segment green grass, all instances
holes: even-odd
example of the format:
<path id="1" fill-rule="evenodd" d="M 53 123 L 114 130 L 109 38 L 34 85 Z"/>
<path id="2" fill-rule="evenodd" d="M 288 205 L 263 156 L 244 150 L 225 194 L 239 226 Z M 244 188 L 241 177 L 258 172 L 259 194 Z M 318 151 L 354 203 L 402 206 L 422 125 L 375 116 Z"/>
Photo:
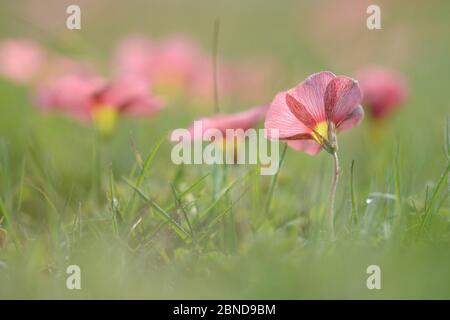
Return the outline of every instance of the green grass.
<path id="1" fill-rule="evenodd" d="M 339 135 L 341 168 L 342 172 L 336 200 L 336 242 L 328 241 L 325 220 L 328 193 L 332 170 L 332 158 L 326 153 L 313 157 L 287 149 L 277 176 L 260 176 L 258 166 L 240 166 L 174 165 L 170 160 L 171 143 L 167 139 L 170 129 L 188 126 L 192 119 L 212 112 L 213 108 L 203 109 L 184 100 L 171 102 L 165 111 L 155 119 L 135 121 L 123 119 L 111 139 L 101 140 L 92 128 L 79 125 L 61 116 L 40 114 L 29 99 L 30 90 L 0 80 L 0 224 L 8 237 L 0 251 L 0 298 L 376 298 L 450 298 L 450 205 L 449 201 L 450 139 L 447 92 L 450 77 L 447 73 L 450 44 L 444 41 L 448 14 L 424 4 L 422 10 L 404 13 L 402 3 L 391 7 L 380 35 L 359 28 L 355 39 L 367 37 L 376 45 L 389 49 L 396 26 L 405 25 L 412 40 L 402 62 L 374 50 L 365 63 L 385 63 L 402 69 L 410 81 L 411 97 L 404 110 L 378 127 L 366 120 L 360 127 Z M 347 49 L 332 43 L 327 49 L 316 45 L 314 31 L 303 27 L 303 21 L 314 12 L 312 5 L 291 2 L 275 7 L 257 5 L 251 2 L 241 8 L 233 4 L 205 9 L 209 16 L 184 7 L 189 18 L 198 17 L 192 25 L 183 20 L 163 19 L 159 16 L 173 17 L 170 8 L 182 5 L 175 1 L 166 7 L 159 3 L 160 13 L 147 13 L 156 19 L 134 20 L 121 32 L 107 17 L 88 20 L 83 35 L 88 43 L 96 43 L 95 51 L 109 58 L 109 49 L 119 36 L 133 30 L 153 30 L 156 35 L 177 29 L 193 32 L 208 48 L 212 35 L 213 16 L 221 17 L 221 41 L 218 48 L 225 56 L 250 57 L 262 52 L 277 58 L 283 66 L 283 77 L 273 82 L 273 91 L 264 93 L 256 104 L 269 102 L 278 90 L 293 86 L 314 71 L 329 69 L 339 74 L 350 74 L 363 64 L 352 61 L 351 54 L 367 44 L 354 41 Z M 82 275 L 82 290 L 67 291 L 65 269 L 72 264 L 80 265 Z M 368 290 L 366 268 L 373 264 L 379 265 L 382 273 L 382 290 Z M 249 108 L 250 102 L 221 100 L 221 111 Z M 32 32 L 25 28 L 14 29 L 14 25 L 1 29 L 1 35 Z M 266 25 L 269 18 L 278 23 L 276 28 Z M 104 37 L 101 32 L 106 24 L 112 27 Z M 86 56 L 94 54 L 84 47 L 79 49 Z M 123 11 L 130 15 L 137 10 L 132 7 Z"/>

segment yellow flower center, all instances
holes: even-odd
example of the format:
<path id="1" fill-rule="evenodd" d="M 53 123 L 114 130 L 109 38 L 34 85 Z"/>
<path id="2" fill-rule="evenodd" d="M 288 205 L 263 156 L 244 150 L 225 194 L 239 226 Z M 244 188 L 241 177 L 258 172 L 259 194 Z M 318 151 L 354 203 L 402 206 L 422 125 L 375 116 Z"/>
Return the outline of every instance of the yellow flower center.
<path id="1" fill-rule="evenodd" d="M 313 132 L 312 133 L 313 138 L 320 144 L 322 144 L 323 139 L 328 140 L 328 123 L 325 121 L 323 121 L 316 125 Z M 320 136 L 320 137 L 318 136 L 319 134 Z"/>
<path id="2" fill-rule="evenodd" d="M 101 105 L 95 107 L 92 112 L 92 117 L 94 125 L 97 129 L 102 135 L 107 135 L 111 134 L 115 127 L 118 117 L 118 111 L 114 107 L 107 105 Z"/>

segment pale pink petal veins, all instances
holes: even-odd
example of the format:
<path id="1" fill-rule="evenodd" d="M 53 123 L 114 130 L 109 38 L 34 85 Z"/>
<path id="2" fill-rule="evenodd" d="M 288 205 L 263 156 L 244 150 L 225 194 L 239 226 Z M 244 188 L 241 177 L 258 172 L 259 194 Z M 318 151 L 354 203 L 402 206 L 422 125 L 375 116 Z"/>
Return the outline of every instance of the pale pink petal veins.
<path id="1" fill-rule="evenodd" d="M 356 80 L 343 76 L 338 76 L 329 83 L 326 89 L 324 97 L 325 112 L 333 123 L 338 127 L 342 121 L 346 120 L 349 115 L 361 104 L 362 98 L 362 92 Z"/>
<path id="2" fill-rule="evenodd" d="M 310 76 L 297 86 L 289 91 L 298 101 L 304 105 L 306 109 L 313 117 L 317 121 L 315 122 L 319 123 L 326 120 L 324 108 L 324 100 L 323 98 L 327 87 L 330 81 L 336 77 L 332 72 L 323 71 L 314 74 Z"/>
<path id="3" fill-rule="evenodd" d="M 286 95 L 286 104 L 288 105 L 289 109 L 295 116 L 298 120 L 312 130 L 316 127 L 317 123 L 316 121 L 310 113 L 306 110 L 305 106 L 298 101 L 288 93 Z"/>
<path id="4" fill-rule="evenodd" d="M 354 109 L 347 117 L 345 120 L 341 121 L 340 125 L 337 128 L 338 131 L 342 131 L 345 130 L 350 129 L 356 126 L 363 120 L 364 116 L 364 111 L 361 105 L 360 105 Z"/>
<path id="5" fill-rule="evenodd" d="M 290 110 L 286 103 L 286 92 L 279 92 L 275 97 L 266 115 L 265 124 L 266 133 L 266 137 L 273 139 L 280 139 L 285 138 L 299 134 L 304 133 L 310 133 L 311 129 L 299 121 L 296 117 Z M 279 135 L 275 137 L 271 134 L 273 129 L 278 130 Z"/>

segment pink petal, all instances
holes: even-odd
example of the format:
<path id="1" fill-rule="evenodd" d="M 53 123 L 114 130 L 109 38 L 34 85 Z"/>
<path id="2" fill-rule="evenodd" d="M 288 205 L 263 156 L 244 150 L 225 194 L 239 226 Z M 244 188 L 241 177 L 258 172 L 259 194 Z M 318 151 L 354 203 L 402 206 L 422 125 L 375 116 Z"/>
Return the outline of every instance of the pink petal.
<path id="1" fill-rule="evenodd" d="M 332 72 L 323 71 L 314 74 L 310 76 L 300 84 L 296 87 L 290 90 L 289 89 L 289 93 L 301 103 L 305 106 L 306 110 L 311 114 L 317 123 L 319 123 L 326 120 L 324 108 L 324 100 L 323 98 L 326 91 L 327 85 L 336 77 Z"/>
<path id="2" fill-rule="evenodd" d="M 316 123 L 319 123 L 326 120 L 324 108 L 324 101 L 323 97 L 327 86 L 330 81 L 336 77 L 333 73 L 324 71 L 312 75 L 296 87 L 284 92 L 278 93 L 272 103 L 267 115 L 265 124 L 266 130 L 266 136 L 269 138 L 278 138 L 278 137 L 271 137 L 270 129 L 279 129 L 279 139 L 303 133 L 310 133 L 311 131 L 307 124 L 301 122 L 291 111 L 286 102 L 286 94 L 290 95 L 301 104 L 308 113 L 312 116 Z"/>
<path id="3" fill-rule="evenodd" d="M 241 129 L 245 131 L 256 126 L 259 121 L 263 119 L 268 109 L 268 106 L 259 106 L 246 111 L 231 115 L 220 114 L 210 118 L 203 118 L 197 121 L 194 125 L 189 128 L 191 135 L 194 139 L 199 139 L 202 137 L 194 136 L 194 132 L 200 132 L 203 134 L 206 130 L 211 129 L 216 129 L 220 130 L 224 135 L 227 129 Z M 195 130 L 195 125 L 200 125 L 201 121 L 202 131 Z"/>
<path id="4" fill-rule="evenodd" d="M 357 81 L 351 78 L 343 76 L 338 76 L 329 83 L 326 89 L 324 97 L 325 109 L 326 115 L 332 119 L 328 119 L 333 121 L 336 126 L 340 125 L 341 121 L 346 120 L 353 111 L 361 104 L 362 98 L 362 93 Z"/>
<path id="5" fill-rule="evenodd" d="M 134 75 L 129 74 L 129 75 L 122 76 L 109 83 L 108 85 L 98 98 L 101 104 L 114 106 L 118 108 L 121 108 L 132 101 L 138 98 L 146 97 L 148 95 L 150 88 L 150 83 L 142 77 Z"/>
<path id="6" fill-rule="evenodd" d="M 161 100 L 151 95 L 150 91 L 151 87 L 149 81 L 140 76 L 128 74 L 120 77 L 113 81 L 101 92 L 97 98 L 97 104 L 108 105 L 118 109 L 123 112 L 133 116 L 140 116 L 149 115 L 157 111 L 159 111 L 163 104 Z"/>
<path id="7" fill-rule="evenodd" d="M 316 127 L 317 123 L 312 116 L 306 109 L 304 105 L 303 105 L 288 93 L 286 95 L 286 103 L 288 106 L 290 111 L 295 115 L 298 120 L 312 130 Z"/>
<path id="8" fill-rule="evenodd" d="M 134 101 L 127 105 L 126 110 L 126 114 L 136 117 L 151 115 L 161 110 L 164 105 L 162 99 L 150 96 L 147 97 L 134 100 Z"/>
<path id="9" fill-rule="evenodd" d="M 343 131 L 349 129 L 350 129 L 356 126 L 363 120 L 364 116 L 364 111 L 362 107 L 363 106 L 358 106 L 350 113 L 346 119 L 341 122 L 337 129 L 339 131 Z"/>
<path id="10" fill-rule="evenodd" d="M 56 109 L 66 113 L 69 115 L 82 120 L 90 119 L 90 112 L 95 96 L 105 85 L 105 81 L 101 78 L 90 76 L 70 75 L 54 81 L 47 85 L 42 86 L 38 91 L 37 97 L 37 101 L 40 106 L 47 109 Z"/>
<path id="11" fill-rule="evenodd" d="M 286 103 L 286 92 L 279 92 L 275 97 L 271 104 L 266 116 L 265 122 L 266 136 L 271 139 L 280 139 L 292 136 L 303 133 L 310 133 L 312 129 L 310 129 L 298 120 L 295 116 L 290 110 Z M 279 136 L 272 136 L 271 129 L 275 129 L 279 131 Z"/>
<path id="12" fill-rule="evenodd" d="M 312 140 L 286 140 L 285 142 L 292 148 L 297 151 L 301 151 L 306 152 L 306 153 L 311 155 L 315 155 L 321 151 L 322 149 L 321 147 L 316 141 Z"/>

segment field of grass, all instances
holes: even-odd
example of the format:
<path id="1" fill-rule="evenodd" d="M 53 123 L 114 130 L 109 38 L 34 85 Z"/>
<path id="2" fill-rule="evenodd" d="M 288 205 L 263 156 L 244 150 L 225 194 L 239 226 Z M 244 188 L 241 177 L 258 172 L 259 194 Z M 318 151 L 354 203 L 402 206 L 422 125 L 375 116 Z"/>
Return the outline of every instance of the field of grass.
<path id="1" fill-rule="evenodd" d="M 0 298 L 41 298 L 236 299 L 301 299 L 305 298 L 358 299 L 450 299 L 450 126 L 448 93 L 450 82 L 449 3 L 445 1 L 381 1 L 383 28 L 369 32 L 365 25 L 365 6 L 354 20 L 345 18 L 345 5 L 352 6 L 353 1 L 285 1 L 263 4 L 258 1 L 199 1 L 192 3 L 135 0 L 126 5 L 121 1 L 98 1 L 96 5 L 80 0 L 84 22 L 80 31 L 65 31 L 65 1 L 52 1 L 31 13 L 26 6 L 38 1 L 0 3 L 0 38 L 19 36 L 31 37 L 56 50 L 75 57 L 87 57 L 99 63 L 106 74 L 114 45 L 121 37 L 131 33 L 142 33 L 150 37 L 160 37 L 173 32 L 189 33 L 210 51 L 215 17 L 221 20 L 219 57 L 248 60 L 261 56 L 276 60 L 281 66 L 281 78 L 267 79 L 272 89 L 249 101 L 229 101 L 221 96 L 221 111 L 232 112 L 271 102 L 276 93 L 296 85 L 311 73 L 323 70 L 352 76 L 357 69 L 370 64 L 386 65 L 402 72 L 409 82 L 410 97 L 403 109 L 382 123 L 373 123 L 368 116 L 360 126 L 339 136 L 342 175 L 336 199 L 336 241 L 329 241 L 325 220 L 328 194 L 332 171 L 332 159 L 325 151 L 314 157 L 288 148 L 277 178 L 259 175 L 259 165 L 174 165 L 169 157 L 173 145 L 167 137 L 172 129 L 188 127 L 193 119 L 213 113 L 213 103 L 203 107 L 182 99 L 168 99 L 168 105 L 158 116 L 150 119 L 121 119 L 115 132 L 107 139 L 98 136 L 95 129 L 58 115 L 41 113 L 33 104 L 31 89 L 0 78 L 0 225 L 3 231 L 0 252 Z M 82 290 L 66 289 L 67 265 L 80 265 Z M 366 285 L 368 265 L 378 265 L 381 270 L 381 290 L 369 290 Z M 46 9 L 56 17 L 45 20 Z M 268 206 L 272 183 L 273 195 Z"/>

